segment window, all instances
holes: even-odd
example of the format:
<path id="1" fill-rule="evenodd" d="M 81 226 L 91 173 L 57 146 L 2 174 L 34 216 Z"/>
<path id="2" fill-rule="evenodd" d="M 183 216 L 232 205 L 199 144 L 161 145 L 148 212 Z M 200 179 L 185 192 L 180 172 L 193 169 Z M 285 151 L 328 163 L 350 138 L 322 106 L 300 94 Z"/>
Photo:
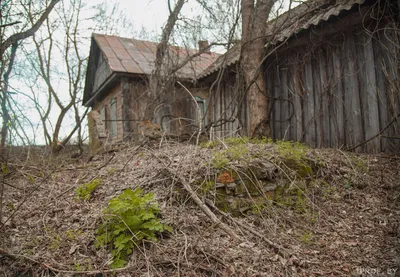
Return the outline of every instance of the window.
<path id="1" fill-rule="evenodd" d="M 196 107 L 195 105 L 195 124 L 198 124 L 199 121 L 202 120 L 203 127 L 206 123 L 205 119 L 206 109 L 206 100 L 202 98 L 196 96 L 195 98 L 197 103 Z M 199 109 L 200 107 L 200 115 L 198 114 L 197 105 L 198 105 Z"/>
<path id="2" fill-rule="evenodd" d="M 103 124 L 105 129 L 107 128 L 107 124 L 108 126 L 106 119 L 107 121 L 106 109 L 106 105 L 105 105 L 101 108 L 100 112 L 101 120 Z"/>
<path id="3" fill-rule="evenodd" d="M 112 137 L 117 135 L 117 102 L 116 98 L 112 98 L 110 101 L 110 122 L 109 126 L 111 138 Z"/>

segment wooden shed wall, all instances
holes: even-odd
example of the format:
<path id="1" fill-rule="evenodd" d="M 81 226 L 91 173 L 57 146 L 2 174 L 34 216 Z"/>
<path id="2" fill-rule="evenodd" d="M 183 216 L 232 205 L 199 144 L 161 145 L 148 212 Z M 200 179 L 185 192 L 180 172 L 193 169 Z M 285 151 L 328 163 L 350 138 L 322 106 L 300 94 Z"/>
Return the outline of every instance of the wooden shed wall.
<path id="1" fill-rule="evenodd" d="M 212 87 L 209 99 L 208 110 L 207 109 L 209 121 L 214 123 L 211 131 L 213 136 L 216 137 L 221 138 L 234 136 L 240 134 L 245 134 L 247 130 L 242 130 L 243 126 L 247 126 L 247 111 L 246 98 L 239 95 L 241 91 L 238 87 L 242 84 L 237 80 L 235 75 L 230 74 L 226 74 L 222 77 L 220 82 L 214 82 L 214 86 Z"/>
<path id="2" fill-rule="evenodd" d="M 345 33 L 338 34 L 323 45 L 312 45 L 313 41 L 299 50 L 295 49 L 284 54 L 277 53 L 273 59 L 267 61 L 266 77 L 268 88 L 275 100 L 272 107 L 270 124 L 273 138 L 300 141 L 314 147 L 342 147 L 351 148 L 378 134 L 393 121 L 395 122 L 376 138 L 356 149 L 356 151 L 374 153 L 381 152 L 400 152 L 400 118 L 396 117 L 400 112 L 399 40 L 398 33 L 391 31 L 393 26 L 389 24 L 373 35 L 361 28 Z"/>

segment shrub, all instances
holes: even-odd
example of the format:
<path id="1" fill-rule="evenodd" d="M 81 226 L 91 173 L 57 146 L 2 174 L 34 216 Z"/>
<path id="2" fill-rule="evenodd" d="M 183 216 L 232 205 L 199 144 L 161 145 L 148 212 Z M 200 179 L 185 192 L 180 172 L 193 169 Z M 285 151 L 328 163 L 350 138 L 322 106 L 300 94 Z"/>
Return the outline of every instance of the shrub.
<path id="1" fill-rule="evenodd" d="M 83 200 L 90 200 L 91 197 L 93 192 L 95 191 L 95 189 L 103 183 L 103 180 L 101 179 L 95 179 L 90 182 L 82 185 L 78 187 L 75 191 L 76 195 L 77 198 Z"/>
<path id="2" fill-rule="evenodd" d="M 126 263 L 126 259 L 132 252 L 134 247 L 144 239 L 149 240 L 155 240 L 157 232 L 172 231 L 171 227 L 162 224 L 158 218 L 159 212 L 158 204 L 154 201 L 154 197 L 153 193 L 144 194 L 140 188 L 134 191 L 127 189 L 120 195 L 110 200 L 108 207 L 104 210 L 105 222 L 97 229 L 96 246 L 101 247 L 108 246 L 112 251 L 113 262 L 110 267 L 115 268 L 123 267 Z"/>

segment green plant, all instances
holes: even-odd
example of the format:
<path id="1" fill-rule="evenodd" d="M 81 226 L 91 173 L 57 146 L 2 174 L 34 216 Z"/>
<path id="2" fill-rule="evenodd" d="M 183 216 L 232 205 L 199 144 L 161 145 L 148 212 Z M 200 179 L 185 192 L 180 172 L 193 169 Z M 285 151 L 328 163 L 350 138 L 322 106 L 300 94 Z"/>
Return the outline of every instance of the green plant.
<path id="1" fill-rule="evenodd" d="M 127 256 L 132 253 L 134 246 L 144 239 L 149 240 L 155 240 L 157 232 L 172 231 L 171 227 L 162 224 L 158 218 L 159 212 L 158 204 L 155 202 L 153 193 L 143 194 L 142 190 L 138 188 L 134 191 L 127 189 L 120 195 L 110 200 L 108 207 L 104 211 L 105 222 L 97 229 L 96 242 L 96 247 L 102 247 L 106 246 L 110 247 L 112 251 L 113 261 L 110 267 L 115 268 L 123 267 L 126 263 Z"/>
<path id="2" fill-rule="evenodd" d="M 65 236 L 68 240 L 73 241 L 77 239 L 77 237 L 78 237 L 82 234 L 82 230 L 78 229 L 79 230 L 75 231 L 72 229 L 68 229 L 65 234 Z"/>
<path id="3" fill-rule="evenodd" d="M 8 166 L 7 168 L 7 164 L 3 163 L 1 164 L 1 168 L 3 175 L 7 175 L 9 171 Z"/>
<path id="4" fill-rule="evenodd" d="M 203 194 L 205 195 L 206 194 L 214 188 L 214 182 L 210 180 L 206 181 L 204 180 L 200 185 L 200 189 L 202 193 Z"/>
<path id="5" fill-rule="evenodd" d="M 206 141 L 208 142 L 204 142 L 200 143 L 200 147 L 203 148 L 213 149 L 218 143 L 219 142 L 211 141 Z"/>
<path id="6" fill-rule="evenodd" d="M 307 150 L 307 146 L 301 143 L 297 142 L 286 141 L 282 140 L 279 140 L 275 142 L 279 153 L 282 158 L 286 158 L 291 159 L 297 161 L 301 161 L 305 159 Z"/>
<path id="7" fill-rule="evenodd" d="M 75 189 L 76 197 L 77 199 L 86 200 L 90 200 L 91 197 L 93 192 L 95 191 L 95 189 L 103 183 L 103 180 L 101 179 L 95 179 L 90 182 L 82 185 Z"/>
<path id="8" fill-rule="evenodd" d="M 28 176 L 29 180 L 30 183 L 34 183 L 35 182 L 35 178 L 31 175 Z"/>
<path id="9" fill-rule="evenodd" d="M 313 169 L 311 166 L 309 161 L 306 156 L 308 147 L 298 142 L 293 142 L 287 141 L 279 140 L 275 142 L 276 148 L 279 154 L 279 159 L 289 168 L 296 171 L 297 175 L 301 177 L 309 177 L 313 175 Z"/>
<path id="10" fill-rule="evenodd" d="M 248 153 L 248 149 L 249 148 L 238 145 L 236 146 L 234 146 L 226 150 L 227 155 L 233 160 L 237 160 L 245 157 Z"/>
<path id="11" fill-rule="evenodd" d="M 227 158 L 225 153 L 223 152 L 216 152 L 213 156 L 212 162 L 212 166 L 217 169 L 222 169 L 226 168 L 229 164 L 230 162 L 228 158 Z"/>
<path id="12" fill-rule="evenodd" d="M 367 162 L 362 158 L 358 156 L 355 154 L 349 156 L 351 162 L 356 169 L 362 173 L 367 173 L 369 169 L 368 166 Z"/>
<path id="13" fill-rule="evenodd" d="M 61 236 L 58 234 L 54 234 L 50 239 L 50 240 L 51 241 L 50 248 L 55 249 L 59 249 L 61 245 L 62 241 Z"/>
<path id="14" fill-rule="evenodd" d="M 308 231 L 304 233 L 300 236 L 299 237 L 300 241 L 304 242 L 304 243 L 308 244 L 312 243 L 313 233 L 310 231 Z"/>
<path id="15" fill-rule="evenodd" d="M 79 263 L 77 263 L 74 265 L 75 271 L 81 271 L 85 268 Z"/>

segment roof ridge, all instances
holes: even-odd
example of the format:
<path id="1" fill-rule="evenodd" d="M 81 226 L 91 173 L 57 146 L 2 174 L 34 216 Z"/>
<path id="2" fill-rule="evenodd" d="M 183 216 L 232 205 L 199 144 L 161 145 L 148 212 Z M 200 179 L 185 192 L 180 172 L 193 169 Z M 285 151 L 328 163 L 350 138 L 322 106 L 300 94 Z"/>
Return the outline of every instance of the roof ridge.
<path id="1" fill-rule="evenodd" d="M 98 36 L 113 37 L 121 39 L 134 40 L 140 42 L 149 43 L 158 45 L 161 42 L 156 42 L 147 40 L 143 40 L 132 37 L 132 38 L 127 37 L 123 36 L 113 35 L 97 33 L 93 32 L 92 35 L 92 37 Z M 197 51 L 199 50 L 195 48 L 191 48 L 183 46 L 168 44 L 168 46 L 172 48 L 176 48 L 179 50 L 188 50 Z M 216 52 L 210 51 L 211 53 L 216 55 L 218 56 L 223 55 Z"/>

